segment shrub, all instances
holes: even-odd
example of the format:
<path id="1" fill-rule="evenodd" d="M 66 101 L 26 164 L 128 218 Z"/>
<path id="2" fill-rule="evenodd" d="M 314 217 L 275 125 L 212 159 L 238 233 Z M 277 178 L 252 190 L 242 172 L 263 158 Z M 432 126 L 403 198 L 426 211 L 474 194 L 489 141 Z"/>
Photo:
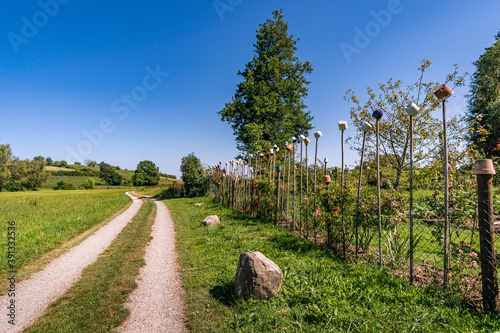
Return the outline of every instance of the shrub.
<path id="1" fill-rule="evenodd" d="M 54 190 L 75 190 L 76 188 L 73 184 L 69 183 L 65 183 L 64 181 L 59 181 L 54 188 Z"/>
<path id="2" fill-rule="evenodd" d="M 102 162 L 99 166 L 100 166 L 100 172 L 99 177 L 103 179 L 104 181 L 110 185 L 121 185 L 123 178 L 116 170 L 115 167 L 112 166 L 106 163 Z"/>
<path id="3" fill-rule="evenodd" d="M 88 178 L 86 183 L 84 185 L 85 189 L 94 189 L 95 185 L 95 180 L 92 178 Z"/>
<path id="4" fill-rule="evenodd" d="M 21 191 L 22 189 L 22 184 L 21 186 L 20 182 L 11 180 L 6 184 L 5 189 L 6 191 L 13 192 Z"/>

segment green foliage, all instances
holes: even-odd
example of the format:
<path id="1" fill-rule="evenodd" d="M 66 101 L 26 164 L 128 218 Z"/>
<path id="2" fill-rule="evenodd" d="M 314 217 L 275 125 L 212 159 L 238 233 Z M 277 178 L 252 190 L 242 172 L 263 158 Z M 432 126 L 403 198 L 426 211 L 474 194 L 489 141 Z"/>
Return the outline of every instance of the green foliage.
<path id="1" fill-rule="evenodd" d="M 496 37 L 496 42 L 490 47 L 486 48 L 486 52 L 474 63 L 476 71 L 472 76 L 471 88 L 469 98 L 468 119 L 470 122 L 470 135 L 468 138 L 471 143 L 483 151 L 489 156 L 500 156 L 500 32 Z"/>
<path id="2" fill-rule="evenodd" d="M 75 190 L 76 188 L 73 184 L 69 183 L 65 183 L 66 182 L 62 181 L 63 180 L 59 181 L 53 189 L 56 190 Z"/>
<path id="3" fill-rule="evenodd" d="M 94 189 L 95 185 L 95 180 L 93 178 L 89 178 L 88 180 L 87 178 L 87 182 L 84 185 L 85 189 Z"/>
<path id="4" fill-rule="evenodd" d="M 200 160 L 193 154 L 195 153 L 191 153 L 186 156 L 182 158 L 181 163 L 180 169 L 182 173 L 181 179 L 182 179 L 184 183 L 185 195 L 191 197 L 201 196 L 205 194 L 205 180 L 204 175 L 205 173 Z"/>
<path id="5" fill-rule="evenodd" d="M 68 166 L 67 162 L 63 160 L 61 161 L 57 161 L 53 162 L 53 164 L 51 165 L 58 167 L 63 167 L 63 168 Z"/>
<path id="6" fill-rule="evenodd" d="M 46 160 L 46 164 L 47 166 L 51 166 L 53 165 L 53 161 L 51 157 L 48 157 L 44 160 Z"/>
<path id="7" fill-rule="evenodd" d="M 110 185 L 121 185 L 123 178 L 116 170 L 116 168 L 106 163 L 102 162 L 99 164 L 100 168 L 100 172 L 99 177 L 103 179 L 104 181 Z"/>
<path id="8" fill-rule="evenodd" d="M 88 159 L 85 160 L 85 165 L 91 167 L 97 167 L 98 165 L 98 163 L 96 161 Z"/>
<path id="9" fill-rule="evenodd" d="M 389 79 L 387 83 L 379 83 L 379 91 L 377 95 L 371 87 L 367 88 L 368 99 L 363 106 L 353 90 L 348 90 L 344 99 L 353 103 L 350 113 L 352 121 L 357 128 L 361 128 L 364 122 L 373 123 L 372 110 L 381 108 L 384 112 L 383 118 L 379 121 L 380 129 L 380 153 L 386 157 L 391 167 L 398 171 L 391 182 L 396 190 L 399 186 L 402 172 L 409 167 L 410 134 L 409 129 L 409 117 L 406 112 L 406 106 L 412 102 L 416 103 L 420 108 L 418 116 L 414 117 L 414 163 L 418 164 L 443 155 L 441 148 L 441 136 L 442 126 L 439 120 L 433 116 L 433 112 L 440 106 L 432 91 L 440 84 L 436 82 L 424 82 L 424 74 L 431 64 L 429 60 L 423 60 L 419 68 L 420 76 L 416 82 L 407 86 L 400 80 Z M 448 120 L 448 139 L 451 152 L 458 149 L 463 135 L 463 125 L 459 116 Z M 375 125 L 373 130 L 367 133 L 367 160 L 375 160 L 376 134 L 375 136 Z M 460 75 L 458 71 L 458 65 L 454 65 L 455 69 L 453 73 L 447 75 L 444 83 L 453 83 L 453 87 L 464 85 L 466 74 Z M 361 130 L 356 132 L 355 136 L 347 139 L 355 149 L 360 150 L 363 134 Z"/>
<path id="10" fill-rule="evenodd" d="M 288 23 L 284 21 L 282 11 L 273 11 L 273 19 L 268 19 L 265 24 L 260 24 L 256 36 L 255 53 L 253 58 L 238 75 L 242 77 L 244 81 L 238 84 L 234 98 L 219 112 L 222 121 L 226 121 L 232 126 L 236 140 L 238 149 L 243 152 L 253 152 L 267 148 L 274 144 L 281 145 L 292 136 L 300 134 L 306 134 L 312 127 L 310 123 L 313 118 L 307 110 L 303 100 L 307 95 L 309 82 L 305 77 L 312 72 L 312 68 L 308 61 L 302 63 L 295 54 L 298 40 L 288 33 Z"/>
<path id="11" fill-rule="evenodd" d="M 133 186 L 153 186 L 158 184 L 160 179 L 159 172 L 159 168 L 151 161 L 146 160 L 139 162 L 132 178 Z"/>
<path id="12" fill-rule="evenodd" d="M 5 187 L 5 186 L 9 181 L 11 177 L 11 172 L 8 166 L 9 161 L 11 160 L 12 152 L 9 144 L 3 144 L 1 145 L 0 146 L 0 190 Z"/>

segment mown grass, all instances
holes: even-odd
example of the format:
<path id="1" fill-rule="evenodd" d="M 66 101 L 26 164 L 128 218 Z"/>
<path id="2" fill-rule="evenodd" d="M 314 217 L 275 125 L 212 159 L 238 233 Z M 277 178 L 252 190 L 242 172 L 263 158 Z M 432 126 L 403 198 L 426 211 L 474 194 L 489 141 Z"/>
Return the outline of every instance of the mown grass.
<path id="1" fill-rule="evenodd" d="M 177 246 L 187 301 L 187 318 L 193 332 L 405 332 L 467 332 L 482 331 L 493 332 L 500 329 L 500 317 L 473 314 L 461 304 L 454 294 L 443 293 L 430 286 L 425 288 L 412 286 L 407 279 L 396 278 L 389 271 L 367 263 L 355 264 L 344 260 L 306 240 L 298 238 L 288 231 L 223 207 L 208 198 L 174 199 L 166 201 L 176 223 L 178 241 Z M 277 297 L 268 300 L 236 299 L 233 294 L 235 274 L 239 256 L 246 249 L 261 252 L 280 266 L 284 273 L 283 286 Z M 218 215 L 223 225 L 213 228 L 203 227 L 199 222 L 205 217 L 213 214 Z M 204 206 L 194 207 L 194 203 L 204 201 Z"/>
<path id="2" fill-rule="evenodd" d="M 6 258 L 7 252 L 7 222 L 16 221 L 16 270 L 26 266 L 50 251 L 59 247 L 64 243 L 112 215 L 120 209 L 131 202 L 130 198 L 125 195 L 123 190 L 99 190 L 97 191 L 40 191 L 32 192 L 0 193 L 0 202 L 2 223 L 4 227 L 1 231 L 0 246 L 2 258 Z M 8 269 L 7 260 L 1 260 L 0 265 L 0 277 L 4 277 Z"/>
<path id="3" fill-rule="evenodd" d="M 79 282 L 69 289 L 66 294 L 51 304 L 46 314 L 40 318 L 24 332 L 41 332 L 45 333 L 52 332 L 117 332 L 112 329 L 118 326 L 128 317 L 129 311 L 123 305 L 126 301 L 128 296 L 136 286 L 135 278 L 138 274 L 140 267 L 144 265 L 145 248 L 150 239 L 151 229 L 155 217 L 156 207 L 150 199 L 143 199 L 144 203 L 139 212 L 134 218 L 123 230 L 96 262 L 85 269 Z"/>

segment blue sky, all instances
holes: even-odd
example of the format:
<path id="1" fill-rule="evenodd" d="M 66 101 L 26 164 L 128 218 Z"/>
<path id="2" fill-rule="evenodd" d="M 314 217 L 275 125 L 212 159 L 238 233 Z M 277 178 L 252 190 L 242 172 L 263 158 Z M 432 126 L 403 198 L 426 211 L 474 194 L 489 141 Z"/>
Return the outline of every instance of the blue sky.
<path id="1" fill-rule="evenodd" d="M 291 33 L 300 38 L 298 56 L 303 61 L 308 60 L 314 68 L 306 104 L 314 117 L 313 127 L 323 132 L 318 157 L 328 157 L 331 166 L 340 164 L 340 133 L 337 126 L 339 120 L 349 120 L 350 104 L 342 98 L 351 87 L 361 96 L 367 86 L 374 86 L 392 77 L 410 83 L 417 79 L 420 61 L 425 58 L 433 62 L 427 80 L 442 81 L 457 62 L 463 71 L 474 72 L 473 62 L 493 43 L 499 30 L 500 1 L 496 0 L 472 1 L 423 1 L 418 0 L 362 1 L 252 1 L 248 0 L 158 1 L 151 0 L 114 2 L 66 0 L 42 0 L 38 1 L 5 1 L 0 16 L 0 108 L 1 112 L 0 143 L 11 143 L 14 155 L 24 158 L 32 158 L 37 155 L 49 156 L 56 160 L 97 160 L 134 170 L 139 161 L 147 159 L 156 163 L 162 172 L 180 175 L 179 166 L 182 157 L 193 151 L 205 163 L 213 165 L 237 156 L 232 130 L 227 123 L 222 123 L 217 113 L 231 98 L 240 79 L 235 73 L 251 60 L 258 24 L 271 17 L 272 10 L 282 8 Z M 465 112 L 468 87 L 457 89 L 447 105 L 451 115 Z M 358 162 L 357 154 L 347 149 L 345 162 L 351 166 Z M 346 56 L 341 47 L 347 45 L 357 48 L 356 52 Z M 354 129 L 351 125 L 345 134 L 349 136 Z M 357 36 L 361 30 L 368 39 Z"/>

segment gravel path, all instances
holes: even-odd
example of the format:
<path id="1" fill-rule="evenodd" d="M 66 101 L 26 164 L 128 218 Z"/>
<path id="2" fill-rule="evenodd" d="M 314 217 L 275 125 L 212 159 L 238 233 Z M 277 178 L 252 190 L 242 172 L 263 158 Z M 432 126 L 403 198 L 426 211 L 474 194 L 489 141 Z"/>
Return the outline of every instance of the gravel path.
<path id="1" fill-rule="evenodd" d="M 0 324 L 0 332 L 20 332 L 44 313 L 48 305 L 64 294 L 72 285 L 80 279 L 83 269 L 94 262 L 138 212 L 142 204 L 141 200 L 126 193 L 134 201 L 129 208 L 85 240 L 65 254 L 54 260 L 42 271 L 37 273 L 31 278 L 16 285 L 15 297 L 16 313 L 16 325 L 8 324 L 7 309 L 9 299 L 6 294 L 0 298 L 0 306 L 2 313 Z"/>
<path id="2" fill-rule="evenodd" d="M 175 232 L 172 219 L 166 206 L 160 201 L 154 199 L 157 207 L 157 212 L 151 235 L 153 237 L 146 249 L 145 259 L 146 265 L 141 267 L 137 281 L 138 287 L 132 292 L 126 305 L 131 312 L 130 316 L 117 330 L 121 332 L 152 332 L 156 333 L 165 332 L 179 333 L 188 332 L 185 322 L 183 293 L 178 272 L 177 255 L 175 249 Z"/>

